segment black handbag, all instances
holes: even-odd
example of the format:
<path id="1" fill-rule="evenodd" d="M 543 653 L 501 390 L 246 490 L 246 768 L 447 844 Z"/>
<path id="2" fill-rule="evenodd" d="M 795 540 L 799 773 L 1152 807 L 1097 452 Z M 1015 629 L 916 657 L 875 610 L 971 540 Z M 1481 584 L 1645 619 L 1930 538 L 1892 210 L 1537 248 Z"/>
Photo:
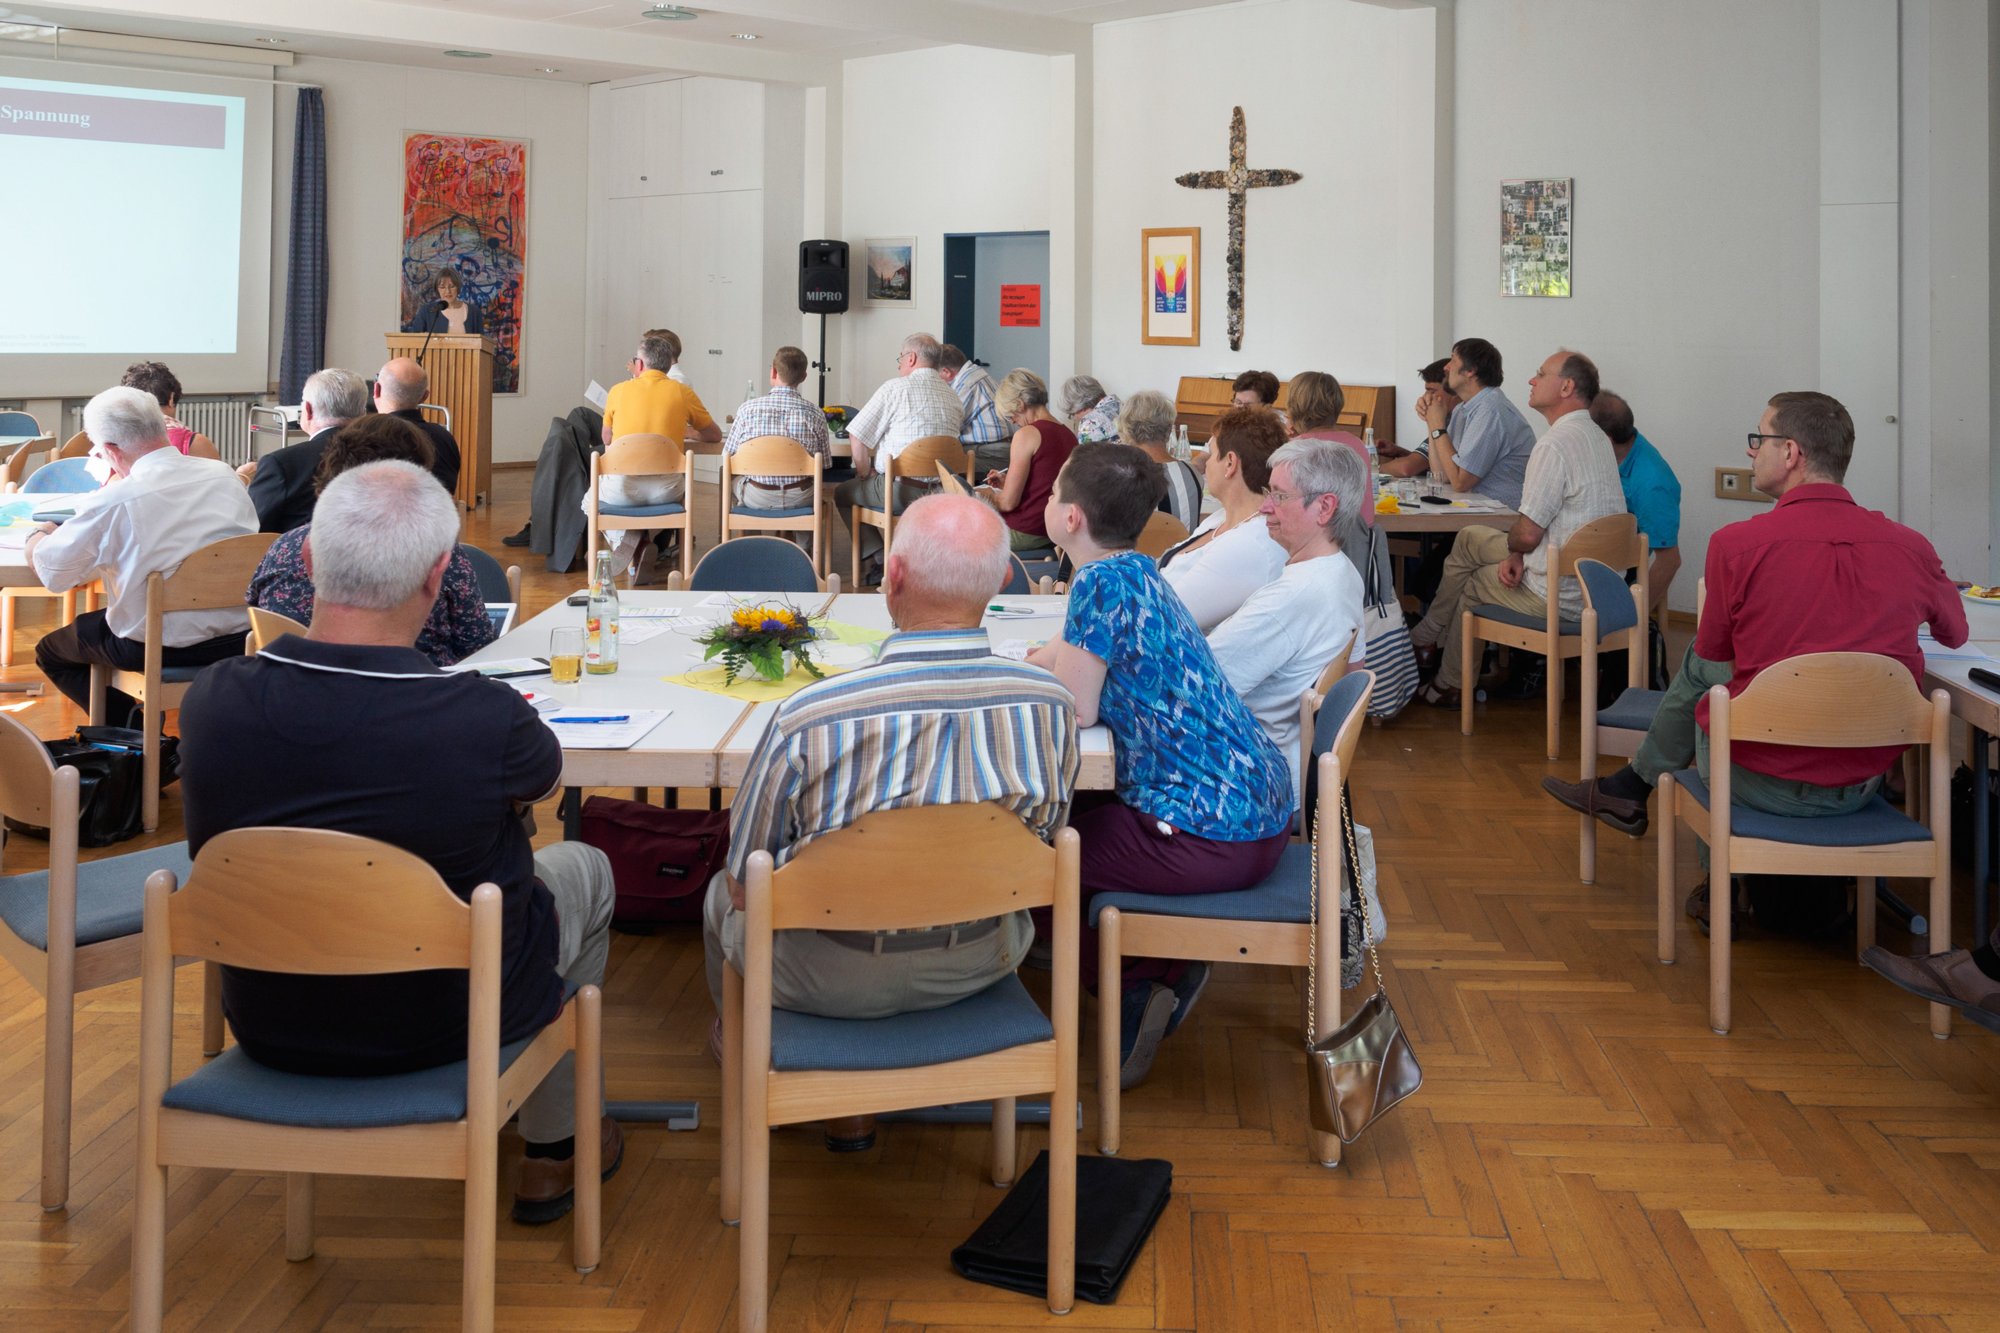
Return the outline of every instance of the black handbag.
<path id="1" fill-rule="evenodd" d="M 89 848 L 106 847 L 136 836 L 142 831 L 143 732 L 132 728 L 84 726 L 72 738 L 44 742 L 56 766 L 76 768 L 79 778 L 78 808 L 79 812 L 78 846 Z M 170 738 L 162 738 L 161 786 L 169 785 L 177 775 L 176 743 Z M 3 821 L 7 830 L 46 840 L 49 829 L 10 818 Z"/>
<path id="2" fill-rule="evenodd" d="M 1163 1160 L 1078 1156 L 1075 1296 L 1099 1304 L 1111 1303 L 1171 1195 L 1172 1164 Z M 1044 1149 L 992 1213 L 950 1257 L 955 1270 L 965 1277 L 1016 1292 L 1047 1298 L 1049 1155 Z"/>

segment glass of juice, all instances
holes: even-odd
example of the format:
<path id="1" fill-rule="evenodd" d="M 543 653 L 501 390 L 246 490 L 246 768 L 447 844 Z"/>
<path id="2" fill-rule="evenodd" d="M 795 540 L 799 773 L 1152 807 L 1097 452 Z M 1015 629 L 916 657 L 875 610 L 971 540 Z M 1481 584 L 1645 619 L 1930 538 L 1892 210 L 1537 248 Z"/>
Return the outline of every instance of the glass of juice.
<path id="1" fill-rule="evenodd" d="M 551 630 L 548 660 L 553 682 L 557 684 L 576 684 L 580 679 L 584 650 L 585 630 L 581 627 L 561 627 Z"/>

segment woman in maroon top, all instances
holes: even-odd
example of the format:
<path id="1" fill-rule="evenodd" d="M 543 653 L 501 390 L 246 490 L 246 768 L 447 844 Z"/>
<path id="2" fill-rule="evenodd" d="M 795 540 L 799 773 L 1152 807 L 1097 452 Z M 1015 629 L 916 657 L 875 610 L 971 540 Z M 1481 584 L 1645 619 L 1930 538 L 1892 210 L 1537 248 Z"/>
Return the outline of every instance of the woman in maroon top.
<path id="1" fill-rule="evenodd" d="M 1017 429 L 1011 440 L 1009 468 L 990 472 L 984 484 L 1010 530 L 1010 548 L 1017 551 L 1043 548 L 1050 545 L 1043 514 L 1056 477 L 1077 445 L 1076 435 L 1049 412 L 1047 383 L 1031 372 L 1017 368 L 1002 380 L 995 394 L 995 406 L 1000 415 Z"/>

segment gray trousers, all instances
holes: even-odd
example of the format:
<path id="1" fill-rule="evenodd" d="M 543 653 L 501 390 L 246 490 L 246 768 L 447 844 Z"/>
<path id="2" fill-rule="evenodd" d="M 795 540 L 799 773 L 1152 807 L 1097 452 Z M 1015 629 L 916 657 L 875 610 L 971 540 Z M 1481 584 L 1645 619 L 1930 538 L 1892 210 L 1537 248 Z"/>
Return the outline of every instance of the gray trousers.
<path id="1" fill-rule="evenodd" d="M 615 893 L 611 864 L 601 850 L 578 842 L 557 843 L 534 854 L 535 872 L 551 893 L 558 918 L 558 969 L 567 986 L 601 985 L 605 974 Z M 574 1135 L 574 1053 L 566 1054 L 519 1107 L 517 1128 L 525 1141 L 538 1144 L 559 1142 Z"/>

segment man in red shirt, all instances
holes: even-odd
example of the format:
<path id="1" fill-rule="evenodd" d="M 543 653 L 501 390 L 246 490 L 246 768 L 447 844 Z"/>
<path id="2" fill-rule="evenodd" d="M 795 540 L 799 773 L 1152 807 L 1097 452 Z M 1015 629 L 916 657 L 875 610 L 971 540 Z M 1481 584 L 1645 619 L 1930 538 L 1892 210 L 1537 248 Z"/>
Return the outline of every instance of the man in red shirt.
<path id="1" fill-rule="evenodd" d="M 1755 487 L 1778 501 L 1771 511 L 1717 531 L 1709 545 L 1705 569 L 1706 605 L 1696 636 L 1632 763 L 1589 784 L 1545 778 L 1542 786 L 1560 802 L 1637 838 L 1648 828 L 1647 801 L 1661 774 L 1694 766 L 1708 777 L 1707 689 L 1722 683 L 1737 695 L 1759 671 L 1791 656 L 1830 651 L 1877 653 L 1897 659 L 1921 680 L 1924 659 L 1917 645 L 1918 626 L 1927 622 L 1940 644 L 1964 644 L 1968 630 L 1960 599 L 1927 538 L 1875 511 L 1861 509 L 1842 485 L 1856 438 L 1851 418 L 1839 401 L 1815 391 L 1774 395 L 1748 441 Z M 1733 798 L 1751 808 L 1788 816 L 1838 815 L 1854 811 L 1872 799 L 1900 748 L 1840 749 L 1739 742 L 1733 746 Z M 1706 880 L 1689 899 L 1690 913 L 1705 920 Z"/>

